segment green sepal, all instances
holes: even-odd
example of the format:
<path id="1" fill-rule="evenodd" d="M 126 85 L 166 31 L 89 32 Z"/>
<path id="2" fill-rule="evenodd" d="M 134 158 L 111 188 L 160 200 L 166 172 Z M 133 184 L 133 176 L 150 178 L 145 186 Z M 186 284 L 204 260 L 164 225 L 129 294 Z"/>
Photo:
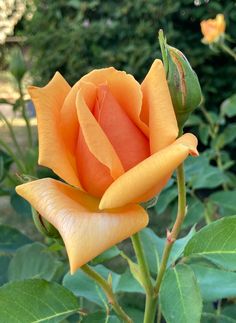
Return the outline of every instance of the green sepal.
<path id="1" fill-rule="evenodd" d="M 31 209 L 32 211 L 32 215 L 34 223 L 38 231 L 43 235 L 49 238 L 57 239 L 58 240 L 63 243 L 61 237 L 59 233 L 54 226 L 47 221 L 32 207 Z"/>

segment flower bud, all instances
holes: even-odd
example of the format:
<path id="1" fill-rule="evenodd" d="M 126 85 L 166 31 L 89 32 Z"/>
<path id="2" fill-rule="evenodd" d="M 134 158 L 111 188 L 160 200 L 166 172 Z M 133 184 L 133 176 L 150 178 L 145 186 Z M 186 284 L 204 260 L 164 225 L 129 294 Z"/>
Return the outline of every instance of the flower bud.
<path id="1" fill-rule="evenodd" d="M 24 58 L 22 53 L 20 49 L 15 49 L 12 54 L 10 60 L 9 69 L 12 74 L 18 82 L 22 82 L 21 81 L 27 70 Z"/>
<path id="2" fill-rule="evenodd" d="M 181 129 L 187 120 L 189 116 L 197 106 L 201 103 L 202 97 L 201 89 L 198 78 L 187 59 L 182 52 L 175 48 L 168 45 L 163 38 L 162 49 L 162 53 L 165 67 L 167 80 L 171 96 L 172 101 L 176 116 L 179 128 Z"/>
<path id="3" fill-rule="evenodd" d="M 33 220 L 36 227 L 39 232 L 43 235 L 47 237 L 52 238 L 59 240 L 61 240 L 60 234 L 59 233 L 53 225 L 52 225 L 46 220 L 32 207 L 31 209 L 32 213 Z"/>

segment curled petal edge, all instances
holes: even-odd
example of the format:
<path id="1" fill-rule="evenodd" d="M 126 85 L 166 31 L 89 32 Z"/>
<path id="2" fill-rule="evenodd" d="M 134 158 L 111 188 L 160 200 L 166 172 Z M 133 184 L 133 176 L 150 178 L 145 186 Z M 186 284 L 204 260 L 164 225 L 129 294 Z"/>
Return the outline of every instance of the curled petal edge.
<path id="1" fill-rule="evenodd" d="M 79 268 L 107 249 L 137 232 L 143 228 L 148 224 L 148 216 L 144 209 L 138 205 L 132 205 L 111 210 L 101 211 L 98 208 L 100 201 L 79 190 L 61 182 L 49 178 L 45 178 L 17 186 L 16 189 L 17 193 L 24 198 L 48 221 L 59 231 L 65 244 L 70 264 L 70 269 L 72 274 Z"/>

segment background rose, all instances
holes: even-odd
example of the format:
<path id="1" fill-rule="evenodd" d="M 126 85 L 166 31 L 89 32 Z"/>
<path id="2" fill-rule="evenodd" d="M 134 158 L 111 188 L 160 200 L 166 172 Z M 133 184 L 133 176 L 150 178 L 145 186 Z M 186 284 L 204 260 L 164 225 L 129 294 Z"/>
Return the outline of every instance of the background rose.
<path id="1" fill-rule="evenodd" d="M 201 23 L 201 30 L 204 37 L 203 40 L 203 42 L 207 43 L 211 43 L 217 40 L 225 31 L 226 25 L 225 21 L 224 16 L 223 14 L 218 14 L 215 19 L 213 19 L 203 20 Z"/>
<path id="2" fill-rule="evenodd" d="M 191 134 L 186 134 L 176 140 L 178 133 L 178 128 L 165 76 L 165 72 L 161 60 L 155 60 L 141 86 L 132 76 L 112 68 L 95 70 L 83 77 L 71 88 L 58 72 L 45 88 L 30 87 L 29 91 L 37 111 L 39 138 L 39 164 L 49 167 L 72 187 L 51 179 L 44 179 L 18 186 L 16 191 L 31 203 L 35 209 L 58 229 L 66 245 L 72 272 L 106 249 L 143 228 L 148 221 L 146 212 L 135 203 L 146 201 L 156 195 L 165 185 L 176 167 L 190 154 L 197 155 L 197 139 Z"/>

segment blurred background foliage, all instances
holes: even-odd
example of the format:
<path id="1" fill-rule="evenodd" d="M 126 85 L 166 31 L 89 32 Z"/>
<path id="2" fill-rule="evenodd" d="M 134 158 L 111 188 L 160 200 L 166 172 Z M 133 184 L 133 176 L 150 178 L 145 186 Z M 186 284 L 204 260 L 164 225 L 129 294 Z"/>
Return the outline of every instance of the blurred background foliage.
<path id="1" fill-rule="evenodd" d="M 105 1 L 94 0 L 90 1 L 66 0 L 51 1 L 41 0 L 36 0 L 35 4 L 37 8 L 31 20 L 24 20 L 22 34 L 27 36 L 27 43 L 30 49 L 32 69 L 32 74 L 38 84 L 44 84 L 50 79 L 56 70 L 60 71 L 71 85 L 90 70 L 111 65 L 133 74 L 141 82 L 155 57 L 160 57 L 160 51 L 157 39 L 157 32 L 161 27 L 164 31 L 170 44 L 178 48 L 186 54 L 199 77 L 206 100 L 206 105 L 216 109 L 221 102 L 236 90 L 236 83 L 231 81 L 236 78 L 235 62 L 228 56 L 215 54 L 201 42 L 200 21 L 214 16 L 219 12 L 225 15 L 227 23 L 227 33 L 236 40 L 236 29 L 234 28 L 236 20 L 236 7 L 234 1 L 214 0 L 183 0 L 179 1 L 167 0 Z"/>

